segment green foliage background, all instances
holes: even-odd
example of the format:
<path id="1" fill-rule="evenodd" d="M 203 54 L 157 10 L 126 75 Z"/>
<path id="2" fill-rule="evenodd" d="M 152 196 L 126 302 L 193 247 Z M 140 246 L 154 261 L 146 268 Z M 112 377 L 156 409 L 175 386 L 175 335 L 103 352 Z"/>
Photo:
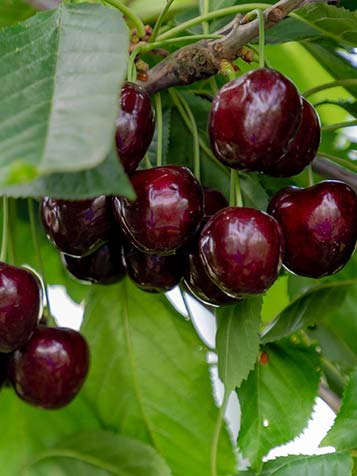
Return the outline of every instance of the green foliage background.
<path id="1" fill-rule="evenodd" d="M 266 296 L 217 310 L 218 330 L 216 348 L 219 375 L 228 392 L 237 391 L 242 413 L 238 442 L 232 442 L 224 423 L 212 393 L 207 350 L 190 321 L 184 319 L 163 295 L 149 295 L 139 290 L 127 279 L 115 286 L 86 286 L 67 276 L 58 253 L 47 240 L 39 223 L 37 227 L 47 284 L 64 285 L 69 296 L 86 307 L 82 331 L 92 348 L 92 370 L 82 393 L 64 410 L 47 412 L 24 405 L 9 388 L 0 392 L 0 452 L 4 476 L 78 475 L 159 476 L 232 476 L 238 474 L 286 476 L 312 474 L 318 476 L 353 475 L 353 457 L 356 453 L 357 393 L 357 257 L 338 274 L 318 281 L 282 273 Z M 10 197 L 10 259 L 14 264 L 38 267 L 31 238 L 25 197 L 37 199 L 43 195 L 76 199 L 115 194 L 135 196 L 113 150 L 113 134 L 121 81 L 125 78 L 128 58 L 128 29 L 119 12 L 101 2 L 64 2 L 59 9 L 35 15 L 35 9 L 23 0 L 2 0 L 0 7 L 0 170 L 0 194 Z M 302 92 L 335 80 L 356 79 L 357 15 L 355 2 L 346 0 L 341 7 L 313 4 L 300 10 L 268 32 L 266 52 L 268 64 L 289 76 Z M 335 446 L 337 453 L 311 457 L 291 456 L 263 464 L 263 457 L 272 447 L 287 442 L 303 430 L 310 418 L 320 379 L 344 400 L 335 425 L 321 444 Z M 202 183 L 229 193 L 229 172 L 212 158 L 207 142 L 207 119 L 212 82 L 202 81 L 176 91 L 186 100 L 195 117 L 201 145 Z M 193 137 L 168 92 L 163 92 L 164 138 L 164 162 L 193 166 Z M 311 94 L 324 126 L 356 118 L 357 84 Z M 272 193 L 288 183 L 306 186 L 307 173 L 285 180 L 241 173 L 244 204 L 264 210 Z M 356 173 L 356 138 L 343 131 L 324 131 L 320 151 L 340 158 L 339 163 Z M 195 0 L 175 0 L 167 22 L 170 28 L 198 14 L 201 6 Z M 165 2 L 161 1 L 133 0 L 129 6 L 146 21 L 153 22 Z M 211 11 L 243 3 L 235 0 L 210 0 Z M 238 471 L 237 457 L 249 459 L 250 471 Z M 157 134 L 148 152 L 152 163 L 156 160 Z M 256 66 L 238 60 L 241 74 Z M 228 21 L 230 17 L 210 23 L 211 32 Z M 217 450 L 217 473 L 212 468 L 212 456 Z M 261 351 L 267 355 L 268 363 L 260 362 Z M 220 76 L 215 79 L 219 87 L 225 80 Z M 202 33 L 201 27 L 185 33 Z M 215 449 L 216 432 L 221 434 Z"/>

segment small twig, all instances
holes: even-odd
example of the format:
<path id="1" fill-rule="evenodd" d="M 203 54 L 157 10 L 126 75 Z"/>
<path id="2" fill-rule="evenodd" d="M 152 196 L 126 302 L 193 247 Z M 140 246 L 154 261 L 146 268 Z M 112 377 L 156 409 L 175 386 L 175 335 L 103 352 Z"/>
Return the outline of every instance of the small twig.
<path id="1" fill-rule="evenodd" d="M 319 387 L 319 397 L 331 408 L 334 413 L 338 413 L 339 410 L 341 405 L 341 401 L 339 397 L 326 386 L 325 385 L 321 383 Z"/>
<path id="2" fill-rule="evenodd" d="M 316 157 L 312 163 L 312 167 L 315 172 L 325 178 L 339 180 L 343 181 L 352 187 L 357 194 L 357 175 L 351 171 L 334 163 L 327 159 L 320 157 Z"/>
<path id="3" fill-rule="evenodd" d="M 206 39 L 184 47 L 171 54 L 148 72 L 148 80 L 139 84 L 151 95 L 174 86 L 187 85 L 199 80 L 207 78 L 218 73 L 222 59 L 233 61 L 242 55 L 242 47 L 259 37 L 259 22 L 258 18 L 242 25 L 240 17 L 239 21 L 235 20 L 216 33 L 223 34 L 225 38 L 213 40 Z M 282 20 L 291 12 L 300 7 L 303 0 L 281 0 L 263 11 L 265 29 L 269 29 Z M 321 4 L 327 0 L 319 0 Z"/>

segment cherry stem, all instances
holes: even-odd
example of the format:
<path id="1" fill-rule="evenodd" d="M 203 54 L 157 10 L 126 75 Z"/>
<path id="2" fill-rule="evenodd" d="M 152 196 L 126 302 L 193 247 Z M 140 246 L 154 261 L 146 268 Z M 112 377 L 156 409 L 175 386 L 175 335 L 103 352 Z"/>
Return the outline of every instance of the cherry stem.
<path id="1" fill-rule="evenodd" d="M 230 198 L 229 202 L 230 206 L 242 207 L 243 206 L 243 202 L 240 184 L 240 180 L 238 171 L 234 169 L 231 169 L 230 178 Z"/>
<path id="2" fill-rule="evenodd" d="M 223 402 L 219 410 L 214 433 L 213 438 L 211 450 L 211 476 L 218 476 L 217 467 L 217 459 L 219 439 L 223 424 L 223 422 L 227 407 L 229 399 L 230 393 L 225 390 L 224 399 L 223 397 Z"/>
<path id="3" fill-rule="evenodd" d="M 313 186 L 314 184 L 313 170 L 311 165 L 310 164 L 307 168 L 308 178 L 308 184 L 309 186 Z"/>
<path id="4" fill-rule="evenodd" d="M 175 90 L 170 88 L 169 92 L 171 97 L 181 116 L 187 127 L 191 132 L 193 137 L 194 157 L 194 174 L 199 181 L 200 179 L 200 140 L 199 136 L 196 122 L 193 114 L 188 104 L 182 95 Z"/>
<path id="5" fill-rule="evenodd" d="M 127 71 L 127 77 L 128 81 L 132 82 L 136 82 L 137 76 L 137 74 L 135 62 L 136 58 L 138 55 L 143 49 L 142 45 L 137 45 L 133 50 L 130 55 L 129 57 Z"/>
<path id="6" fill-rule="evenodd" d="M 151 35 L 149 42 L 154 42 L 157 37 L 162 24 L 169 9 L 174 1 L 175 0 L 167 0 L 165 5 L 162 9 L 156 22 Z"/>
<path id="7" fill-rule="evenodd" d="M 146 153 L 144 157 L 144 161 L 146 169 L 148 169 L 152 168 L 152 166 L 148 153 Z"/>
<path id="8" fill-rule="evenodd" d="M 209 0 L 201 0 L 200 5 L 201 14 L 204 16 L 208 14 L 209 12 Z M 203 32 L 205 34 L 209 34 L 209 23 L 208 21 L 204 21 L 202 24 Z"/>
<path id="9" fill-rule="evenodd" d="M 179 33 L 185 31 L 190 28 L 199 24 L 227 16 L 245 12 L 251 10 L 252 8 L 263 9 L 271 7 L 271 4 L 261 3 L 255 3 L 253 4 L 247 4 L 237 5 L 229 7 L 215 11 L 210 12 L 205 15 L 201 15 L 197 17 L 191 19 L 173 28 L 159 36 L 158 39 L 162 40 L 175 37 Z"/>
<path id="10" fill-rule="evenodd" d="M 143 38 L 145 35 L 145 30 L 144 25 L 141 19 L 130 9 L 119 0 L 105 0 L 105 2 L 111 5 L 120 11 L 136 29 L 137 34 L 139 38 Z"/>
<path id="11" fill-rule="evenodd" d="M 220 64 L 220 71 L 223 75 L 227 77 L 229 81 L 235 80 L 237 76 L 233 66 L 230 62 L 226 60 L 222 60 Z"/>
<path id="12" fill-rule="evenodd" d="M 224 35 L 218 34 L 202 34 L 198 35 L 189 35 L 180 37 L 172 38 L 165 40 L 139 45 L 137 46 L 142 46 L 142 52 L 148 52 L 154 49 L 160 48 L 164 48 L 164 47 L 169 45 L 183 42 L 187 42 L 191 43 L 193 41 L 197 41 L 203 39 L 219 39 L 224 38 Z"/>
<path id="13" fill-rule="evenodd" d="M 249 21 L 257 17 L 259 22 L 259 49 L 258 47 L 259 55 L 259 67 L 264 69 L 265 65 L 265 20 L 264 16 L 263 11 L 258 8 L 247 14 L 245 18 L 247 18 Z"/>
<path id="14" fill-rule="evenodd" d="M 161 97 L 160 93 L 157 93 L 154 97 L 156 117 L 157 129 L 157 159 L 156 163 L 157 167 L 162 165 L 163 150 L 163 121 L 162 106 Z"/>
<path id="15" fill-rule="evenodd" d="M 54 322 L 53 316 L 52 316 L 50 303 L 47 283 L 45 278 L 43 262 L 36 229 L 36 224 L 34 210 L 33 201 L 30 197 L 28 200 L 28 210 L 32 239 L 37 261 L 38 269 L 40 273 L 43 283 L 44 292 L 46 300 L 48 315 L 49 319 Z"/>
<path id="16" fill-rule="evenodd" d="M 6 262 L 7 253 L 8 241 L 9 218 L 9 214 L 8 197 L 3 196 L 3 219 L 2 238 L 2 242 L 0 256 L 0 261 L 2 262 Z"/>
<path id="17" fill-rule="evenodd" d="M 335 88 L 335 87 L 356 86 L 357 84 L 357 79 L 351 79 L 345 79 L 337 80 L 314 87 L 305 91 L 302 95 L 306 97 L 310 96 L 318 92 L 328 89 Z"/>
<path id="18" fill-rule="evenodd" d="M 330 125 L 326 125 L 321 127 L 321 130 L 326 131 L 331 131 L 344 128 L 356 126 L 357 124 L 357 120 L 354 120 L 350 121 L 332 124 Z"/>

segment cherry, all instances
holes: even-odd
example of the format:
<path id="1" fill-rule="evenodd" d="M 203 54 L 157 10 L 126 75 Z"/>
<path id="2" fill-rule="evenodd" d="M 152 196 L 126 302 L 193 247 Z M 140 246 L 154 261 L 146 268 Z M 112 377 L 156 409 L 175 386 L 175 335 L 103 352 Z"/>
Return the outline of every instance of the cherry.
<path id="1" fill-rule="evenodd" d="M 25 345 L 13 354 L 9 367 L 10 379 L 19 397 L 28 403 L 37 406 L 50 409 L 59 408 L 65 406 L 76 396 L 83 384 L 87 374 L 89 365 L 89 350 L 85 339 L 76 331 L 65 328 L 52 328 L 39 326 Z"/>
<path id="2" fill-rule="evenodd" d="M 49 239 L 60 251 L 69 255 L 80 257 L 92 252 L 105 242 L 109 240 L 112 233 L 113 223 L 111 205 L 111 198 L 103 195 L 90 200 L 71 201 L 65 200 L 59 200 L 47 197 L 43 198 L 41 204 L 41 212 L 42 222 Z"/>
<path id="3" fill-rule="evenodd" d="M 228 206 L 228 202 L 225 196 L 219 191 L 215 189 L 204 187 L 203 191 L 204 193 L 204 214 L 206 218 L 208 218 L 215 214 L 219 210 Z"/>
<path id="4" fill-rule="evenodd" d="M 199 227 L 203 216 L 203 195 L 202 188 L 188 168 L 173 165 L 169 165 L 135 172 L 130 179 L 135 190 L 137 198 L 134 203 L 123 197 L 115 197 L 113 201 L 114 216 L 131 242 L 143 252 L 158 254 L 172 254 L 179 248 L 191 241 Z"/>
<path id="5" fill-rule="evenodd" d="M 249 208 L 228 207 L 216 213 L 202 230 L 199 240 L 199 253 L 206 271 L 214 283 L 222 290 L 232 297 L 248 296 L 265 292 L 273 283 L 277 277 L 281 265 L 282 245 L 281 229 L 275 219 L 263 212 Z"/>
<path id="6" fill-rule="evenodd" d="M 319 278 L 339 271 L 349 259 L 355 247 L 357 236 L 357 198 L 355 192 L 347 185 L 342 182 L 334 181 L 325 181 L 305 189 L 292 186 L 285 188 L 273 196 L 267 211 L 278 220 L 282 229 L 286 245 L 284 264 L 289 270 L 297 274 L 315 278 Z"/>
<path id="7" fill-rule="evenodd" d="M 288 147 L 286 154 L 281 157 L 277 162 L 270 167 L 264 169 L 264 173 L 270 175 L 279 177 L 289 177 L 300 173 L 314 158 L 319 147 L 321 131 L 319 118 L 313 106 L 308 101 L 303 98 L 303 107 L 302 118 L 297 132 L 294 138 Z"/>
<path id="8" fill-rule="evenodd" d="M 128 275 L 137 286 L 148 292 L 166 292 L 178 285 L 183 275 L 185 264 L 185 256 L 181 253 L 167 256 L 163 256 L 152 254 L 146 254 L 139 250 L 134 246 L 128 244 L 124 249 L 124 257 Z"/>
<path id="9" fill-rule="evenodd" d="M 209 132 L 212 149 L 217 158 L 225 164 L 233 168 L 255 171 L 263 171 L 267 167 L 272 166 L 286 151 L 289 143 L 293 138 L 299 125 L 302 113 L 302 101 L 294 84 L 288 79 L 277 71 L 265 68 L 261 68 L 250 72 L 226 84 L 219 92 L 212 103 L 209 120 Z"/>
<path id="10" fill-rule="evenodd" d="M 155 120 L 150 98 L 144 90 L 136 84 L 128 82 L 124 84 L 121 93 L 121 110 L 117 120 L 116 139 L 117 150 L 125 171 L 129 174 L 133 173 L 144 156 L 152 140 L 155 127 Z"/>
<path id="11" fill-rule="evenodd" d="M 7 353 L 11 352 L 21 346 L 29 339 L 39 320 L 42 312 L 42 291 L 39 279 L 28 269 L 12 266 L 5 263 L 0 263 L 0 352 Z"/>
<path id="12" fill-rule="evenodd" d="M 184 278 L 184 282 L 189 292 L 199 300 L 206 304 L 216 306 L 231 304 L 235 302 L 235 299 L 229 296 L 217 286 L 213 282 L 208 275 L 199 255 L 198 254 L 196 248 L 189 253 L 188 260 L 188 265 L 185 270 Z"/>
<path id="13" fill-rule="evenodd" d="M 80 258 L 74 257 L 68 255 L 62 254 L 63 261 L 68 271 L 77 279 L 103 285 L 110 284 L 120 281 L 125 275 L 125 269 L 123 260 L 122 247 L 120 243 L 112 241 L 113 242 L 102 245 L 99 249 L 88 255 Z"/>

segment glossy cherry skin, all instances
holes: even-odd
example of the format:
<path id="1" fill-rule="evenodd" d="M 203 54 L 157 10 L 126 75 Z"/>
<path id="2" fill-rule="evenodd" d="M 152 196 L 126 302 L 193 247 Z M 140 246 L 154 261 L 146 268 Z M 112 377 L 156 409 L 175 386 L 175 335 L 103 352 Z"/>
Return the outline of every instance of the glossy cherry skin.
<path id="1" fill-rule="evenodd" d="M 132 202 L 122 197 L 115 197 L 113 201 L 114 216 L 130 241 L 143 252 L 164 255 L 171 254 L 192 240 L 201 223 L 203 216 L 203 195 L 202 188 L 188 168 L 170 165 L 135 172 L 130 178 L 137 197 L 136 201 Z"/>
<path id="2" fill-rule="evenodd" d="M 294 84 L 288 79 L 277 71 L 265 68 L 261 68 L 250 72 L 226 84 L 219 92 L 212 103 L 209 119 L 209 134 L 212 149 L 218 160 L 233 168 L 254 171 L 262 171 L 276 162 L 286 151 L 289 143 L 293 138 L 299 125 L 302 113 L 302 102 L 299 94 Z"/>
<path id="3" fill-rule="evenodd" d="M 121 280 L 126 274 L 123 258 L 123 250 L 120 242 L 113 242 L 102 245 L 99 249 L 88 255 L 80 258 L 73 257 L 68 255 L 62 254 L 63 261 L 68 271 L 76 278 L 80 280 L 103 285 L 112 284 Z"/>
<path id="4" fill-rule="evenodd" d="M 215 214 L 219 210 L 228 206 L 228 202 L 225 196 L 219 191 L 215 189 L 204 187 L 203 191 L 204 193 L 204 214 L 205 218 L 208 218 Z"/>
<path id="5" fill-rule="evenodd" d="M 0 263 L 0 352 L 7 353 L 11 352 L 23 345 L 29 339 L 39 320 L 42 312 L 42 289 L 39 279 L 28 269 L 12 266 L 4 263 Z"/>
<path id="6" fill-rule="evenodd" d="M 302 118 L 299 127 L 295 136 L 291 143 L 289 144 L 287 152 L 274 164 L 270 167 L 264 169 L 264 173 L 272 176 L 281 177 L 289 177 L 300 173 L 315 158 L 320 142 L 321 130 L 320 121 L 316 111 L 312 105 L 308 101 L 303 98 L 303 107 Z"/>
<path id="7" fill-rule="evenodd" d="M 216 213 L 202 230 L 199 240 L 199 253 L 206 272 L 217 286 L 229 295 L 236 298 L 263 293 L 270 287 L 277 278 L 281 263 L 283 249 L 281 231 L 279 226 L 275 219 L 263 212 L 249 208 L 228 207 Z"/>
<path id="8" fill-rule="evenodd" d="M 85 380 L 89 366 L 89 350 L 85 339 L 76 331 L 65 328 L 52 328 L 39 326 L 25 345 L 14 353 L 9 368 L 11 382 L 20 398 L 32 405 L 50 409 L 60 408 L 66 405 L 77 395 Z"/>
<path id="9" fill-rule="evenodd" d="M 229 296 L 217 286 L 214 283 L 208 275 L 200 257 L 195 248 L 188 254 L 188 266 L 186 266 L 184 277 L 184 283 L 191 294 L 203 303 L 214 306 L 220 306 L 234 303 L 237 300 Z"/>
<path id="10" fill-rule="evenodd" d="M 183 253 L 178 252 L 177 254 L 167 256 L 163 256 L 152 254 L 145 254 L 134 246 L 129 244 L 124 247 L 124 257 L 128 276 L 139 287 L 145 291 L 159 293 L 168 291 L 175 287 L 182 279 L 186 262 L 186 258 Z"/>
<path id="11" fill-rule="evenodd" d="M 73 256 L 80 257 L 90 253 L 109 240 L 113 231 L 113 222 L 111 204 L 111 198 L 103 195 L 93 199 L 76 201 L 60 200 L 47 197 L 43 198 L 41 204 L 41 214 L 42 222 L 48 237 L 53 244 L 62 252 Z"/>
<path id="12" fill-rule="evenodd" d="M 277 219 L 280 224 L 284 237 L 286 245 L 284 264 L 289 270 L 297 274 L 314 278 L 319 278 L 337 272 L 346 264 L 354 250 L 357 237 L 357 198 L 355 192 L 346 184 L 336 181 L 325 181 L 305 189 L 294 187 L 287 187 L 273 196 L 268 208 L 268 212 Z"/>
<path id="13" fill-rule="evenodd" d="M 121 105 L 121 110 L 116 125 L 116 142 L 118 154 L 126 172 L 129 174 L 133 173 L 144 156 L 152 140 L 155 128 L 155 121 L 153 109 L 148 94 L 139 86 L 133 83 L 127 82 L 122 88 L 120 101 Z"/>

